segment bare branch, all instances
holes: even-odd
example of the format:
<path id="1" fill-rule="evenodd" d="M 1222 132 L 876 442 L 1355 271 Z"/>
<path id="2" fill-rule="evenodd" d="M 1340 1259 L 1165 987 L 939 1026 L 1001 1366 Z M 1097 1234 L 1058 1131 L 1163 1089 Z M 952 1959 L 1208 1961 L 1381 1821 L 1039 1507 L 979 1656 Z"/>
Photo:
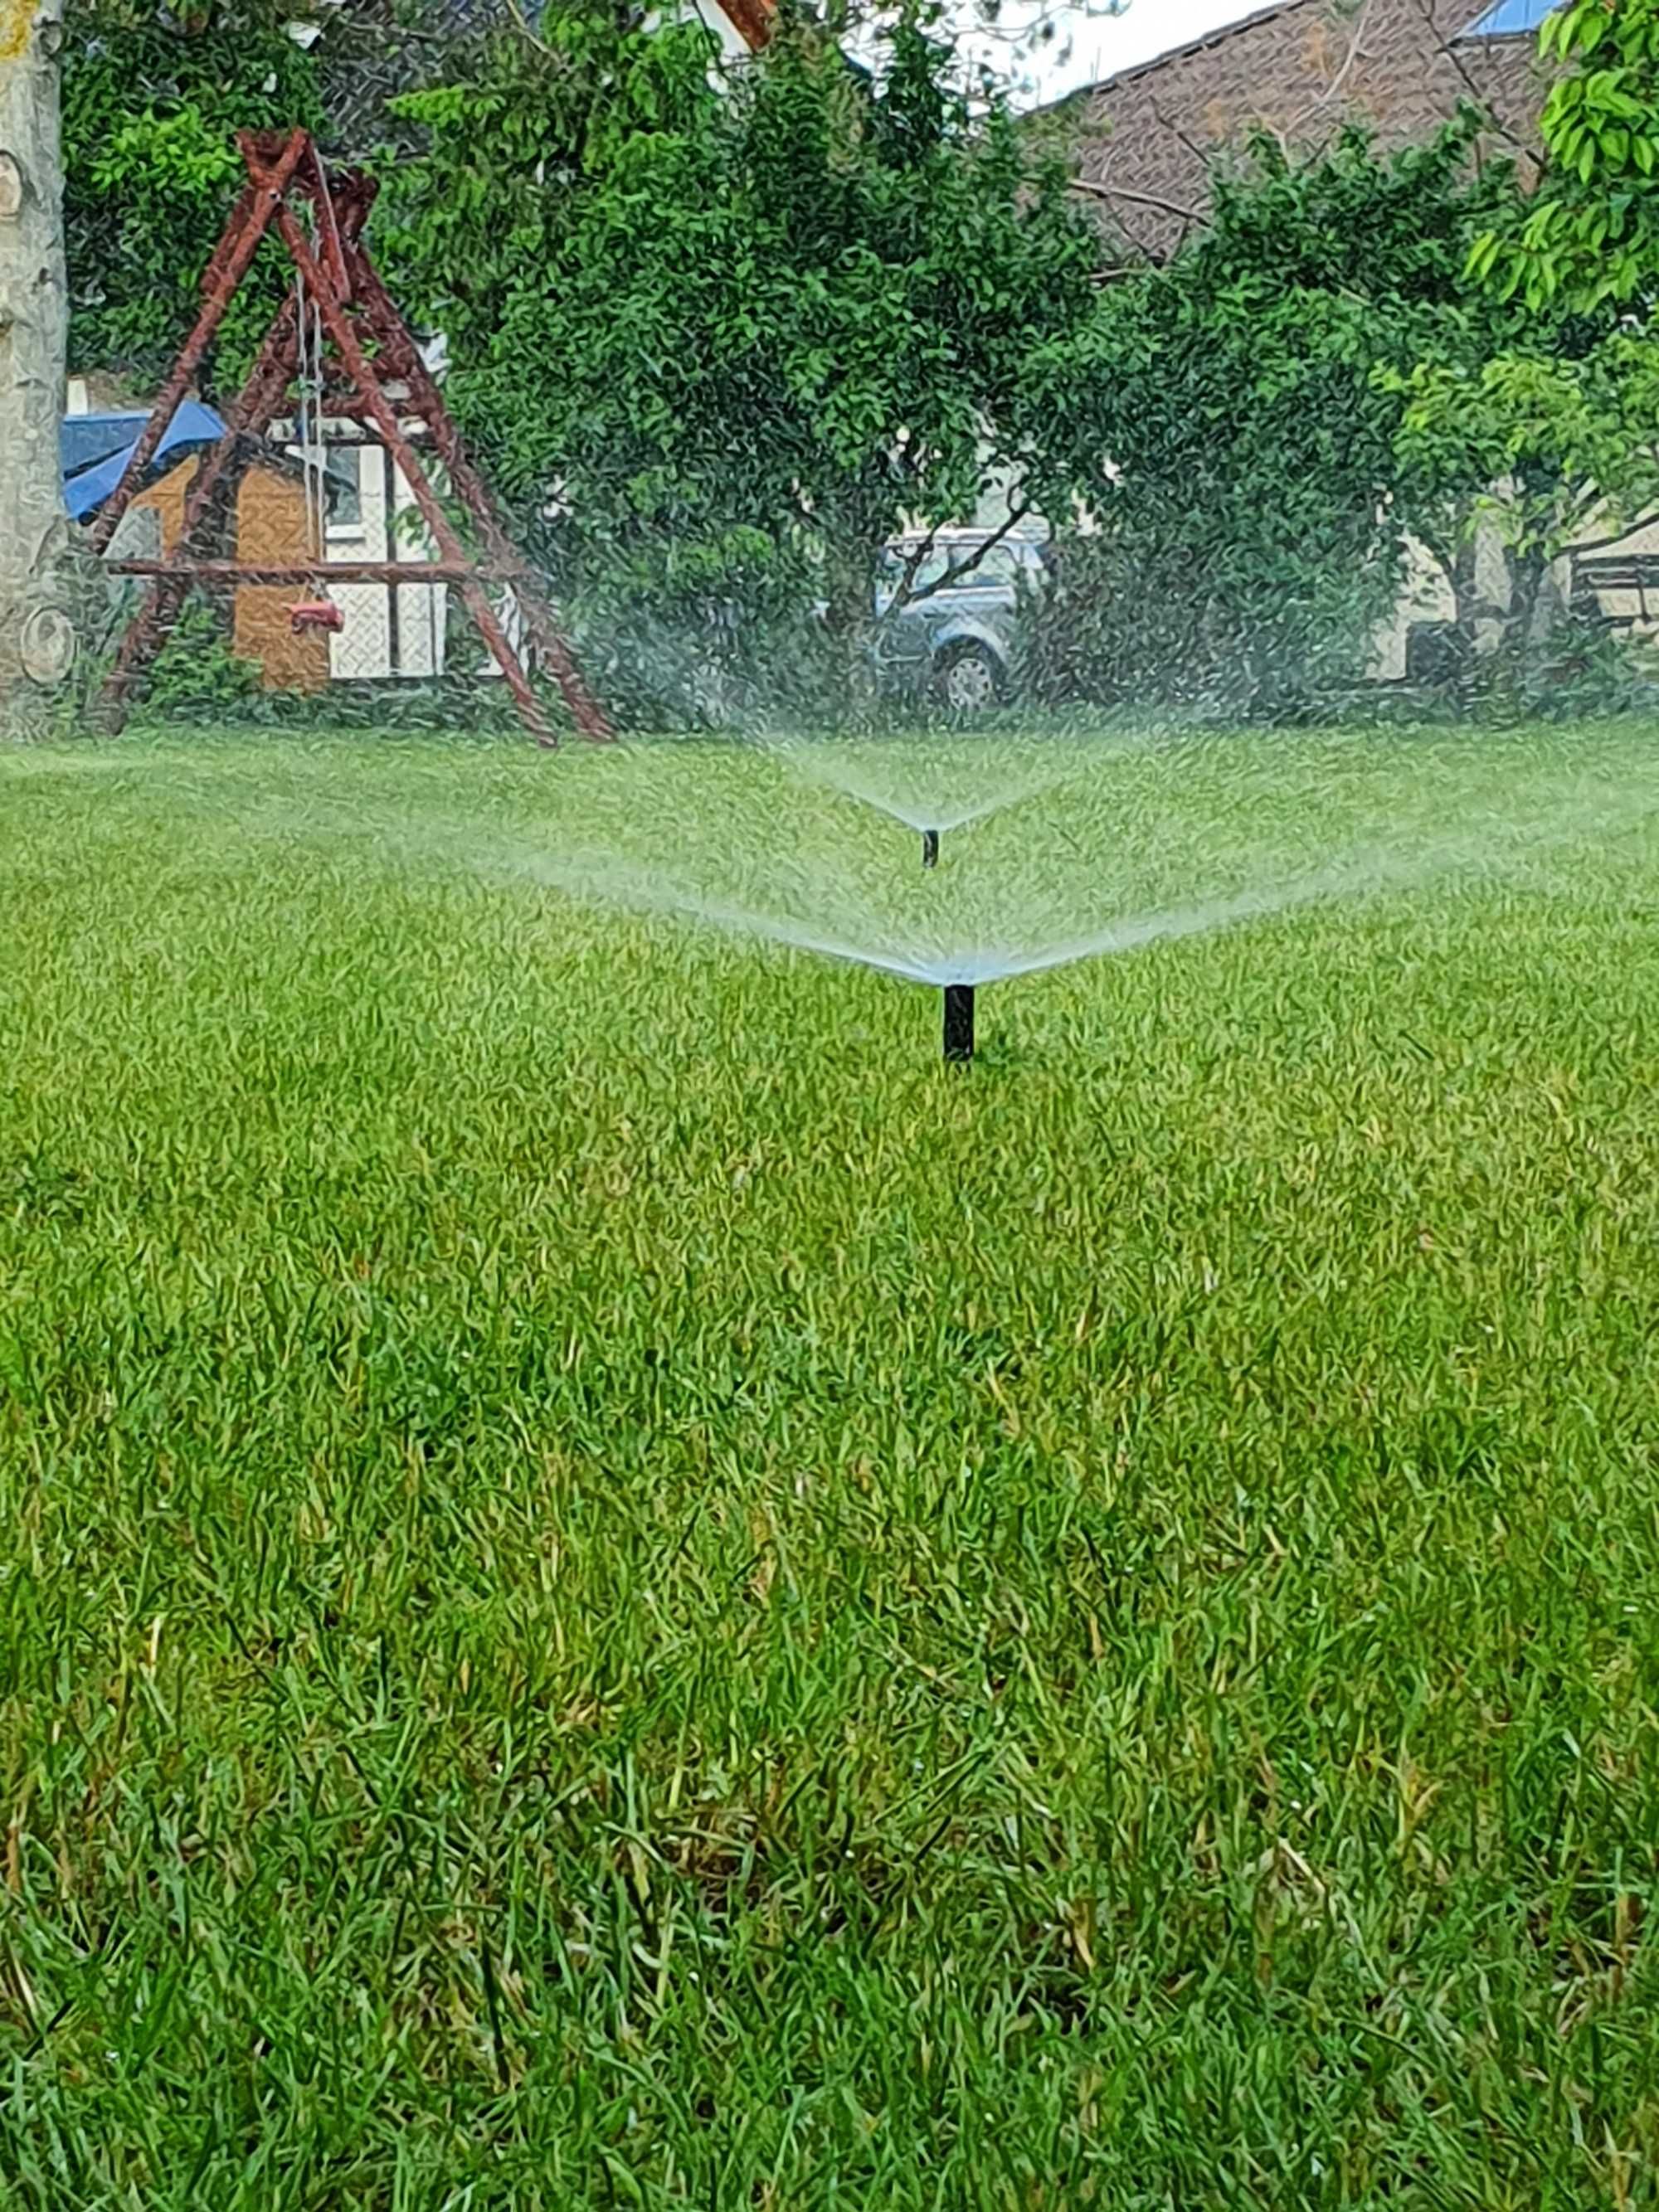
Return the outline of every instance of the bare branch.
<path id="1" fill-rule="evenodd" d="M 1032 509 L 1030 501 L 1019 504 L 1011 501 L 1007 519 L 960 561 L 946 567 L 937 579 L 921 590 L 915 590 L 915 576 L 936 543 L 939 528 L 936 525 L 907 564 L 902 584 L 881 618 L 884 620 L 901 607 L 920 603 L 951 586 L 963 576 L 975 571 L 995 547 L 1005 540 Z"/>
<path id="2" fill-rule="evenodd" d="M 1079 177 L 1070 180 L 1071 189 L 1085 195 L 1109 203 L 1121 200 L 1133 205 L 1146 207 L 1187 222 L 1200 222 L 1205 219 L 1200 211 L 1156 196 L 1099 181 Z"/>
<path id="3" fill-rule="evenodd" d="M 887 609 L 884 611 L 883 619 L 897 607 L 910 603 L 916 574 L 935 546 L 939 525 L 934 525 L 927 533 L 906 562 L 900 583 Z"/>
<path id="4" fill-rule="evenodd" d="M 1371 12 L 1372 0 L 1363 0 L 1353 25 L 1346 57 L 1329 83 L 1320 91 L 1284 135 L 1286 139 L 1299 135 L 1312 118 L 1330 103 L 1341 92 L 1360 55 L 1364 39 Z"/>
<path id="5" fill-rule="evenodd" d="M 1200 168 L 1207 173 L 1212 164 L 1218 149 L 1213 144 L 1206 148 L 1191 135 L 1178 120 L 1166 114 L 1159 105 L 1154 94 L 1151 105 L 1154 118 L 1160 128 L 1168 131 L 1199 164 Z"/>
<path id="6" fill-rule="evenodd" d="M 1610 536 L 1573 544 L 1566 550 L 1571 557 L 1577 558 L 1621 544 L 1628 538 L 1659 522 L 1659 508 L 1655 508 L 1638 520 L 1620 529 Z"/>
<path id="7" fill-rule="evenodd" d="M 1477 82 L 1459 50 L 1456 39 L 1441 39 L 1433 12 L 1432 0 L 1413 0 L 1426 29 L 1439 40 L 1440 52 L 1454 70 L 1473 103 L 1477 106 L 1492 128 L 1526 159 L 1542 167 L 1543 156 L 1511 130 L 1494 111 Z"/>

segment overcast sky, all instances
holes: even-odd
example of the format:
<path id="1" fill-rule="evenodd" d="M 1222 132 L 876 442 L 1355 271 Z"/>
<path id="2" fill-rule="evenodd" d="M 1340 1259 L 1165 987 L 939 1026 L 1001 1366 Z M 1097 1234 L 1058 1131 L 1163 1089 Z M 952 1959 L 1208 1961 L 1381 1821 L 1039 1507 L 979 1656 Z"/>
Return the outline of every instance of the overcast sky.
<path id="1" fill-rule="evenodd" d="M 1124 12 L 1115 19 L 1106 12 L 1105 0 L 1070 7 L 1045 4 L 1045 0 L 1004 0 L 1003 27 L 1017 35 L 988 40 L 981 34 L 963 33 L 963 45 L 981 44 L 1002 70 L 1026 81 L 1021 103 L 1054 99 L 1079 85 L 1095 82 L 1258 11 L 1265 0 L 1129 0 Z M 1055 34 L 1051 43 L 1035 47 L 1029 44 L 1030 28 L 1042 21 L 1053 21 Z"/>

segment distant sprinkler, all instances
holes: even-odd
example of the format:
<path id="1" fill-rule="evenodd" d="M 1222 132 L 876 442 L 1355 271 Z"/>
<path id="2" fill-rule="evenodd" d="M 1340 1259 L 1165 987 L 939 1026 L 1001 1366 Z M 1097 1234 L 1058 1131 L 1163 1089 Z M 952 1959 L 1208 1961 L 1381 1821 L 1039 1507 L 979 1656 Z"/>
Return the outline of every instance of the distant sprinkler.
<path id="1" fill-rule="evenodd" d="M 939 856 L 940 832 L 936 829 L 925 829 L 922 832 L 922 864 L 925 869 L 933 869 L 938 864 Z"/>
<path id="2" fill-rule="evenodd" d="M 947 985 L 943 991 L 943 1053 L 946 1063 L 964 1064 L 974 1058 L 975 1021 L 975 988 L 970 985 Z"/>

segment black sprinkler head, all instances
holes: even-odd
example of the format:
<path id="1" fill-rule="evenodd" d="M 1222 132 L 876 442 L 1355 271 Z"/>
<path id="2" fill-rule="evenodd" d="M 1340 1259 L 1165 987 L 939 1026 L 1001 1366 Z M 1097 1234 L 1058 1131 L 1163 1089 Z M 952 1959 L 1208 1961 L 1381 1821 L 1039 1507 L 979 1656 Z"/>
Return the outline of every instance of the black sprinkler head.
<path id="1" fill-rule="evenodd" d="M 925 869 L 932 869 L 937 866 L 939 855 L 940 833 L 937 829 L 925 829 L 922 833 L 922 863 Z"/>
<path id="2" fill-rule="evenodd" d="M 943 1045 L 944 1057 L 947 1062 L 959 1064 L 969 1062 L 974 1056 L 975 1021 L 975 988 L 970 985 L 947 985 L 944 990 Z"/>

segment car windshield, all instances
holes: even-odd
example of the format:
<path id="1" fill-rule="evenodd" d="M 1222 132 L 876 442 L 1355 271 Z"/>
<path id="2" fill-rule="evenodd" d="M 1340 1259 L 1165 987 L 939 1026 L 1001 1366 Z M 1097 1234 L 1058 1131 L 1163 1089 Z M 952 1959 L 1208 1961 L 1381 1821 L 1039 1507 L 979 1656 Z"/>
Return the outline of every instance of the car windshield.
<path id="1" fill-rule="evenodd" d="M 1016 553 L 1006 544 L 994 546 L 945 588 L 963 591 L 1011 585 L 1015 580 L 1022 566 Z M 911 588 L 917 596 L 939 588 L 950 572 L 970 558 L 975 550 L 971 543 L 933 547 L 918 567 Z M 885 564 L 888 575 L 896 586 L 915 549 L 890 549 Z"/>

